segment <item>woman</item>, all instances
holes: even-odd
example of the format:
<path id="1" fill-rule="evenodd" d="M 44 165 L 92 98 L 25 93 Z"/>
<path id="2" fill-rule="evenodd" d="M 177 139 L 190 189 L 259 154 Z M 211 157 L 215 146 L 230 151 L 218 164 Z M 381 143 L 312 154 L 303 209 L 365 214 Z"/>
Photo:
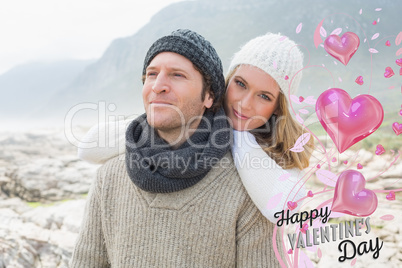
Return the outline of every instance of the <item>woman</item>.
<path id="1" fill-rule="evenodd" d="M 236 167 L 244 185 L 251 198 L 263 215 L 275 224 L 278 219 L 274 217 L 275 213 L 287 208 L 294 210 L 296 203 L 291 203 L 305 196 L 305 191 L 303 185 L 297 181 L 301 170 L 308 167 L 310 154 L 308 149 L 298 153 L 288 150 L 293 147 L 298 137 L 303 134 L 303 129 L 291 116 L 289 101 L 289 95 L 295 94 L 300 83 L 303 56 L 294 42 L 278 34 L 268 34 L 252 39 L 235 54 L 231 62 L 226 80 L 226 94 L 224 102 L 225 111 L 234 129 L 234 142 L 232 146 L 232 152 Z M 89 162 L 101 164 L 113 157 L 125 153 L 125 127 L 132 119 L 123 122 L 119 122 L 117 140 L 118 146 L 114 147 L 84 149 L 84 145 L 91 141 L 98 139 L 99 134 L 106 133 L 110 135 L 116 133 L 116 125 L 112 123 L 94 126 L 85 136 L 78 152 L 80 158 Z M 309 140 L 306 146 L 313 149 L 313 141 Z M 114 137 L 108 139 L 113 141 Z"/>

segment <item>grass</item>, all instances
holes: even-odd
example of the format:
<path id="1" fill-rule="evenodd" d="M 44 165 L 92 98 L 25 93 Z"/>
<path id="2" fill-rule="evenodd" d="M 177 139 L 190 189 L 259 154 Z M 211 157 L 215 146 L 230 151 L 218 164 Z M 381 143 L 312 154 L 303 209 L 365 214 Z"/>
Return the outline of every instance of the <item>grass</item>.
<path id="1" fill-rule="evenodd" d="M 66 201 L 77 200 L 75 199 L 63 199 L 63 200 L 52 202 L 26 202 L 28 206 L 32 208 L 43 207 L 50 207 L 55 205 L 58 204 L 68 202 Z M 83 198 L 85 198 L 89 195 L 87 194 L 82 194 L 81 197 Z"/>
<path id="2" fill-rule="evenodd" d="M 27 202 L 27 205 L 32 208 L 36 208 L 41 206 L 43 205 L 39 202 Z"/>

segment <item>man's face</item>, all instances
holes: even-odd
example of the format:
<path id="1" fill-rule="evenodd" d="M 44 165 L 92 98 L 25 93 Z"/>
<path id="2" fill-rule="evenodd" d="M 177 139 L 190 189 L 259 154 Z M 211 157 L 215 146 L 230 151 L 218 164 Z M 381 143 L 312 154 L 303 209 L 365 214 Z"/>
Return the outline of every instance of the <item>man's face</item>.
<path id="1" fill-rule="evenodd" d="M 142 94 L 148 123 L 157 130 L 163 132 L 180 131 L 188 122 L 192 126 L 197 125 L 206 108 L 211 108 L 213 101 L 208 92 L 203 102 L 201 99 L 201 94 L 203 85 L 201 73 L 195 69 L 191 61 L 181 55 L 171 52 L 161 52 L 150 63 L 146 70 L 146 75 Z"/>

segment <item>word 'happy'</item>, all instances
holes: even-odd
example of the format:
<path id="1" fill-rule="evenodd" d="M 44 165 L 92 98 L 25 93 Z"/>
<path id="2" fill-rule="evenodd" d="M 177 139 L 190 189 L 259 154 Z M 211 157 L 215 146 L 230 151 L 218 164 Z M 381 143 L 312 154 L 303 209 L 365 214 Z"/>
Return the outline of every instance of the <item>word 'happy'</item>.
<path id="1" fill-rule="evenodd" d="M 300 228 L 302 228 L 303 224 L 303 222 L 308 220 L 309 218 L 310 220 L 310 226 L 312 226 L 312 221 L 320 216 L 322 219 L 322 223 L 326 223 L 331 213 L 330 209 L 328 213 L 328 207 L 325 207 L 325 214 L 322 207 L 319 214 L 317 209 L 315 209 L 311 210 L 310 213 L 306 211 L 301 212 L 299 217 L 299 213 L 296 213 L 291 216 L 290 217 L 290 212 L 291 211 L 287 210 L 286 218 L 284 210 L 281 211 L 274 214 L 274 217 L 277 218 L 281 217 L 276 223 L 278 227 L 282 226 L 285 221 L 286 221 L 286 225 L 288 225 L 290 220 L 290 223 L 295 223 L 299 222 L 300 224 Z"/>

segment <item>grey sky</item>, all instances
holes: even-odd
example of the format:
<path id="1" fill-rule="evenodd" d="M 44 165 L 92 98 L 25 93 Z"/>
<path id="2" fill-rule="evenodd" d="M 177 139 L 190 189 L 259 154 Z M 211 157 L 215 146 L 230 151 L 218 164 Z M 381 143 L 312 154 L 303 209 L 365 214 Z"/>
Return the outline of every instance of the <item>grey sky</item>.
<path id="1" fill-rule="evenodd" d="M 152 16 L 164 7 L 174 2 L 178 2 L 183 0 L 83 0 L 15 0 L 11 1 L 3 1 L 0 5 L 0 75 L 13 67 L 30 61 L 43 60 L 86 59 L 92 59 L 99 58 L 113 39 L 132 35 L 148 22 Z"/>

